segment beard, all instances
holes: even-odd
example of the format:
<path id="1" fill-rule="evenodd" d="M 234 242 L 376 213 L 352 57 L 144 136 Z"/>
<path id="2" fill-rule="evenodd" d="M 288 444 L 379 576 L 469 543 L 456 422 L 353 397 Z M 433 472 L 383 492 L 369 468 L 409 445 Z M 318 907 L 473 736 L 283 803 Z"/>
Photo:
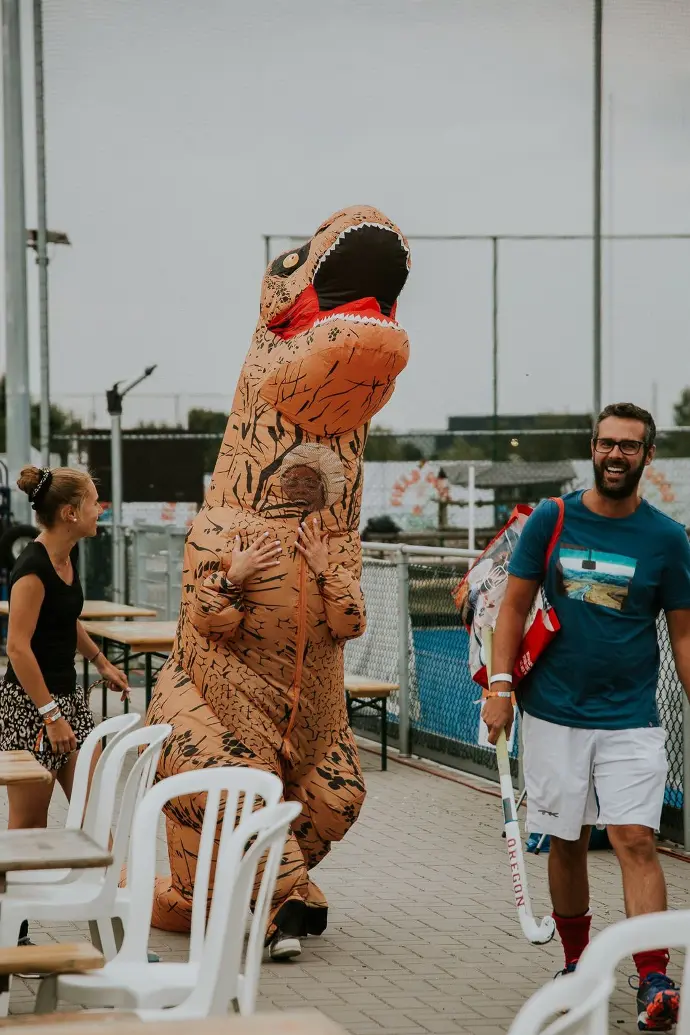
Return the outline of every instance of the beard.
<path id="1" fill-rule="evenodd" d="M 636 462 L 631 462 L 625 455 L 614 459 L 606 456 L 601 462 L 593 461 L 595 485 L 598 492 L 606 498 L 619 500 L 629 498 L 637 493 L 638 486 L 644 471 L 646 458 L 643 454 L 641 459 Z M 617 477 L 613 478 L 612 473 L 616 469 L 620 472 Z"/>

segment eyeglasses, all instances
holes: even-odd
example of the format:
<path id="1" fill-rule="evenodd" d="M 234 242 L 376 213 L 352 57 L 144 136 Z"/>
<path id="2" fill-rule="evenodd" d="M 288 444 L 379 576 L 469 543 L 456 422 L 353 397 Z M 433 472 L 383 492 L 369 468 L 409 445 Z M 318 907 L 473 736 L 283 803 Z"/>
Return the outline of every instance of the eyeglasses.
<path id="1" fill-rule="evenodd" d="M 633 456 L 639 453 L 640 449 L 644 447 L 645 443 L 638 440 L 616 440 L 608 438 L 598 438 L 595 442 L 595 450 L 601 453 L 607 454 L 612 452 L 616 445 L 623 455 Z"/>

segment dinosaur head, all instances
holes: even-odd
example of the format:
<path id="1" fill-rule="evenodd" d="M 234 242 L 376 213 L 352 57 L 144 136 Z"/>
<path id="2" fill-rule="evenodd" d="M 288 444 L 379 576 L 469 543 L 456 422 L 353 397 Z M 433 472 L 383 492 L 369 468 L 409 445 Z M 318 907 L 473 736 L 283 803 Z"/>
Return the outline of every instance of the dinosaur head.
<path id="1" fill-rule="evenodd" d="M 409 345 L 406 333 L 396 320 L 396 303 L 409 271 L 409 249 L 398 228 L 377 209 L 362 206 L 335 213 L 304 245 L 275 259 L 266 271 L 262 285 L 259 321 L 238 382 L 226 433 L 207 498 L 207 506 L 233 505 L 284 518 L 318 510 L 331 530 L 358 528 L 362 482 L 361 464 L 368 424 L 391 396 L 397 375 L 407 364 Z"/>
<path id="2" fill-rule="evenodd" d="M 363 426 L 380 410 L 393 392 L 396 377 L 406 364 L 409 350 L 407 335 L 395 319 L 397 300 L 409 272 L 409 248 L 398 228 L 379 211 L 369 207 L 355 207 L 336 213 L 300 248 L 281 255 L 271 263 L 263 280 L 259 326 L 256 337 L 267 353 L 266 373 L 259 394 L 281 414 L 303 430 L 319 435 L 339 435 Z"/>

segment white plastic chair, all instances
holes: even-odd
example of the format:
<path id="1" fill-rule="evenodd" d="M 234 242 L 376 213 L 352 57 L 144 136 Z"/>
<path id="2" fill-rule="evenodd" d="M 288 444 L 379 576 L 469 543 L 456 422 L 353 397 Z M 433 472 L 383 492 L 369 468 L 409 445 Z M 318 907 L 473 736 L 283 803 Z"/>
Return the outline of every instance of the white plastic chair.
<path id="1" fill-rule="evenodd" d="M 601 977 L 593 986 L 576 972 L 553 980 L 538 990 L 523 1006 L 510 1027 L 508 1035 L 608 1035 L 608 1004 L 615 985 L 614 977 L 610 976 Z M 564 1011 L 568 1011 L 564 1016 L 560 1016 L 548 1023 L 551 1018 Z"/>
<path id="2" fill-rule="evenodd" d="M 120 954 L 100 971 L 45 979 L 36 1006 L 37 1013 L 54 1008 L 56 1000 L 93 1008 L 113 1007 L 134 1010 L 142 1021 L 186 1019 L 225 1015 L 231 1001 L 242 1015 L 254 1012 L 269 912 L 290 825 L 302 811 L 299 803 L 268 804 L 253 811 L 257 798 L 274 799 L 281 782 L 275 776 L 248 769 L 230 767 L 182 773 L 160 782 L 149 791 L 138 810 L 132 834 L 132 908 Z M 156 828 L 161 809 L 173 798 L 207 792 L 196 870 L 188 962 L 147 964 L 147 948 L 153 900 L 156 862 Z M 215 835 L 223 795 L 225 800 L 210 909 L 206 916 Z M 258 868 L 264 862 L 258 894 L 251 920 L 251 900 Z M 234 827 L 239 796 L 245 795 L 238 827 Z M 244 952 L 245 929 L 249 919 L 249 938 Z"/>
<path id="3" fill-rule="evenodd" d="M 684 948 L 685 962 L 682 986 L 690 988 L 690 910 L 648 914 L 620 921 L 597 934 L 583 954 L 574 973 L 561 977 L 542 988 L 523 1006 L 510 1029 L 509 1035 L 566 1035 L 605 1035 L 608 1031 L 608 1003 L 615 984 L 615 971 L 620 961 L 636 953 L 666 947 Z M 690 1035 L 690 1011 L 681 992 L 681 1002 L 676 1035 Z M 546 1020 L 559 1010 L 569 1010 L 569 1014 L 545 1027 Z"/>
<path id="4" fill-rule="evenodd" d="M 605 975 L 613 975 L 621 960 L 635 953 L 661 948 L 681 948 L 685 950 L 685 961 L 681 989 L 690 987 L 690 910 L 683 910 L 648 914 L 624 920 L 605 929 L 594 938 L 583 954 L 578 964 L 577 972 L 581 979 L 591 987 Z M 675 1035 L 690 1035 L 690 1009 L 681 990 L 681 1003 Z"/>
<path id="5" fill-rule="evenodd" d="M 168 723 L 130 731 L 121 737 L 109 753 L 103 766 L 98 796 L 98 810 L 87 807 L 89 835 L 101 846 L 108 849 L 113 825 L 116 829 L 112 847 L 113 864 L 103 869 L 79 871 L 75 879 L 59 884 L 46 883 L 11 885 L 3 897 L 0 915 L 0 947 L 16 945 L 22 919 L 48 921 L 89 921 L 95 924 L 104 954 L 108 960 L 114 958 L 117 952 L 112 924 L 113 918 L 120 918 L 125 924 L 129 911 L 129 889 L 118 887 L 122 868 L 126 861 L 132 824 L 136 808 L 153 779 L 163 744 L 173 730 Z M 145 748 L 137 756 L 127 777 L 117 820 L 114 825 L 117 786 L 128 752 Z"/>
<path id="6" fill-rule="evenodd" d="M 115 745 L 129 732 L 139 725 L 141 716 L 133 711 L 115 716 L 102 722 L 88 735 L 78 753 L 74 776 L 73 789 L 65 823 L 65 829 L 83 829 L 89 834 L 89 824 L 100 810 L 100 793 L 104 766 Z M 82 871 L 65 869 L 54 870 L 16 871 L 7 875 L 8 884 L 60 884 L 76 879 Z M 103 738 L 111 736 L 97 762 L 89 790 L 89 777 L 95 751 Z M 86 818 L 87 794 L 89 807 L 90 821 Z"/>

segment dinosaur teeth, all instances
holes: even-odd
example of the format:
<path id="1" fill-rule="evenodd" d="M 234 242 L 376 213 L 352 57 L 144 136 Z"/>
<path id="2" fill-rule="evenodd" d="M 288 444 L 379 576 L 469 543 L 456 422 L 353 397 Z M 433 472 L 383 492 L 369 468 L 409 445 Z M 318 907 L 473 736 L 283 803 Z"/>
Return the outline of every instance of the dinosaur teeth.
<path id="1" fill-rule="evenodd" d="M 372 227 L 378 229 L 387 231 L 395 234 L 406 255 L 406 263 L 409 270 L 410 258 L 409 250 L 401 234 L 389 227 L 379 223 L 371 221 L 364 221 L 348 227 L 340 233 L 334 242 L 324 254 L 320 258 L 313 273 L 312 280 L 315 278 L 321 266 L 332 252 L 336 249 L 338 245 L 348 233 L 355 231 L 363 227 Z"/>
<path id="2" fill-rule="evenodd" d="M 329 315 L 316 321 L 313 326 L 315 328 L 331 322 L 341 321 L 353 323 L 376 325 L 384 327 L 391 327 L 397 329 L 401 329 L 399 324 L 395 321 L 360 315 L 344 313 Z"/>

